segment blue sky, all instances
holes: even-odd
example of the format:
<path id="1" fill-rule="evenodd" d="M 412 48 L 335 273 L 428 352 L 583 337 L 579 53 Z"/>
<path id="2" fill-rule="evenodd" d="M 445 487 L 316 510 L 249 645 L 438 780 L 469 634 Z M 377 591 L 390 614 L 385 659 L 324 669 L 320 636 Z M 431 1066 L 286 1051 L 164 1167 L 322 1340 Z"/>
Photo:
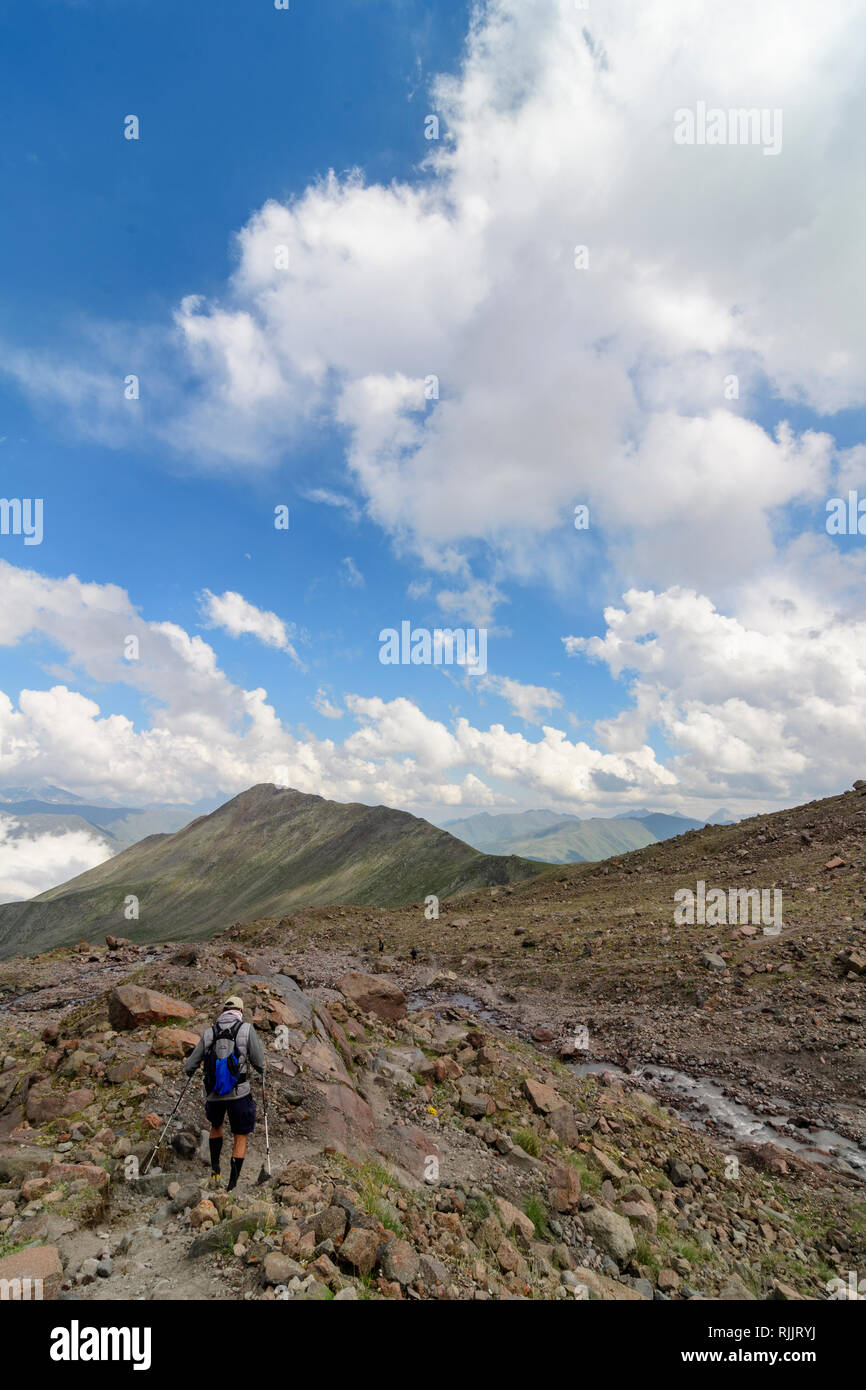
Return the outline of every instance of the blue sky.
<path id="1" fill-rule="evenodd" d="M 833 0 L 821 24 L 801 0 L 785 7 L 784 35 L 738 0 L 731 15 L 667 0 L 647 16 L 617 4 L 579 13 L 565 0 L 503 0 L 479 7 L 471 31 L 468 5 L 294 0 L 286 13 L 265 0 L 32 2 L 0 10 L 3 313 L 0 322 L 0 473 L 4 497 L 44 499 L 43 544 L 0 535 L 8 615 L 0 631 L 0 786 L 49 782 L 135 804 L 232 794 L 282 768 L 303 791 L 397 805 L 437 818 L 543 804 L 586 815 L 644 805 L 707 815 L 722 803 L 744 814 L 840 790 L 864 753 L 863 536 L 828 537 L 826 499 L 866 483 L 859 258 L 863 216 L 851 172 L 862 95 L 863 46 L 853 4 Z M 670 136 L 674 110 L 700 101 L 783 110 L 783 148 L 678 148 Z M 380 664 L 379 631 L 409 618 L 417 627 L 485 626 L 488 673 Z M 142 638 L 134 672 L 118 650 L 129 631 Z M 574 530 L 574 505 L 590 504 L 590 529 Z M 139 376 L 140 401 L 123 400 L 127 375 Z M 290 507 L 289 531 L 272 526 L 277 505 Z M 139 116 L 140 139 L 123 138 L 127 115 Z M 575 267 L 575 245 L 589 246 L 589 269 Z M 441 122 L 437 141 L 424 139 L 430 113 Z M 422 394 L 431 373 L 439 378 L 438 400 Z"/>

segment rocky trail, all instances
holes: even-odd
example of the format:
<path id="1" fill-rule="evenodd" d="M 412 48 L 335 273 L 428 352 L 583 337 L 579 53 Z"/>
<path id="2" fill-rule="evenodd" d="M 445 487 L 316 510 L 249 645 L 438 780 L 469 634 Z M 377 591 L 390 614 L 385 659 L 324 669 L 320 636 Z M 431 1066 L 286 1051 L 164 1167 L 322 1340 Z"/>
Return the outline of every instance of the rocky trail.
<path id="1" fill-rule="evenodd" d="M 370 950 L 365 941 L 310 943 L 288 922 L 238 927 L 206 943 L 138 947 L 115 939 L 0 965 L 0 1279 L 42 1278 L 44 1296 L 86 1301 L 160 1299 L 554 1299 L 558 1300 L 825 1299 L 840 1295 L 866 1251 L 865 1186 L 852 1165 L 765 1142 L 725 1133 L 705 1117 L 681 1118 L 676 1096 L 641 1071 L 588 1070 L 567 1029 L 550 1029 L 551 1007 L 533 990 L 504 989 L 492 976 Z M 154 1168 L 140 1176 L 183 1084 L 182 1059 L 229 992 L 239 992 L 267 1048 L 273 1183 L 255 1184 L 265 1151 L 260 1121 L 236 1192 L 207 1191 L 199 1078 L 188 1088 Z"/>

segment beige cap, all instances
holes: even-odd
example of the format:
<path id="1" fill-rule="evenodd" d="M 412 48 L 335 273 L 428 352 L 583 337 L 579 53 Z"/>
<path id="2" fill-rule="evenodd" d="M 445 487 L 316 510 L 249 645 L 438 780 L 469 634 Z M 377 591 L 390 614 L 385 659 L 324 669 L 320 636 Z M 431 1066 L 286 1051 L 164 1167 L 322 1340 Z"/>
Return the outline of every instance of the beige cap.
<path id="1" fill-rule="evenodd" d="M 241 997 L 236 995 L 232 995 L 227 998 L 224 1005 L 224 1009 L 237 1009 L 243 1011 L 243 1001 Z"/>

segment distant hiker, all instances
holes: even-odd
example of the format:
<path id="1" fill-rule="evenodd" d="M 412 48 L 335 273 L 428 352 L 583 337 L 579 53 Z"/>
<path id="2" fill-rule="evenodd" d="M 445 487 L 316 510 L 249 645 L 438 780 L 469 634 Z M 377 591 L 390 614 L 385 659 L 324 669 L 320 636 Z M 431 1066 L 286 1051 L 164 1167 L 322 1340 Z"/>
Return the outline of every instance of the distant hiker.
<path id="1" fill-rule="evenodd" d="M 418 954 L 418 949 L 413 947 L 410 952 L 411 958 L 414 963 L 417 960 Z"/>
<path id="2" fill-rule="evenodd" d="M 247 1136 L 254 1130 L 256 1109 L 248 1075 L 248 1063 L 263 1075 L 266 1062 L 263 1046 L 252 1025 L 243 1021 L 244 1002 L 238 995 L 231 995 L 214 1023 L 206 1029 L 195 1048 L 184 1063 L 184 1070 L 190 1076 L 203 1061 L 206 1098 L 205 1111 L 210 1124 L 211 1188 L 221 1187 L 220 1164 L 224 1120 L 227 1113 L 233 1137 L 233 1149 L 227 1191 L 236 1186 L 246 1153 Z"/>
<path id="3" fill-rule="evenodd" d="M 384 953 L 384 941 L 380 936 L 378 939 L 378 947 L 379 953 Z"/>

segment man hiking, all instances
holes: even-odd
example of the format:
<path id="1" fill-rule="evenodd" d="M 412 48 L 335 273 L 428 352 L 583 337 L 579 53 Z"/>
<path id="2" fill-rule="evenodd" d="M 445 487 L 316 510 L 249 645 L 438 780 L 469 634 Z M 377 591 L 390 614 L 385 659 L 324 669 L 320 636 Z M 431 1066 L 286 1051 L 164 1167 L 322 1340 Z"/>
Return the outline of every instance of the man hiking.
<path id="1" fill-rule="evenodd" d="M 227 1191 L 236 1187 L 246 1152 L 247 1136 L 253 1132 L 256 1110 L 248 1075 L 249 1063 L 263 1075 L 266 1063 L 264 1049 L 251 1023 L 243 1022 L 243 999 L 233 994 L 226 1001 L 214 1024 L 206 1029 L 195 1048 L 184 1062 L 184 1071 L 190 1076 L 203 1061 L 206 1097 L 205 1110 L 210 1126 L 211 1189 L 221 1187 L 220 1164 L 224 1120 L 227 1113 L 233 1137 L 233 1147 Z"/>

